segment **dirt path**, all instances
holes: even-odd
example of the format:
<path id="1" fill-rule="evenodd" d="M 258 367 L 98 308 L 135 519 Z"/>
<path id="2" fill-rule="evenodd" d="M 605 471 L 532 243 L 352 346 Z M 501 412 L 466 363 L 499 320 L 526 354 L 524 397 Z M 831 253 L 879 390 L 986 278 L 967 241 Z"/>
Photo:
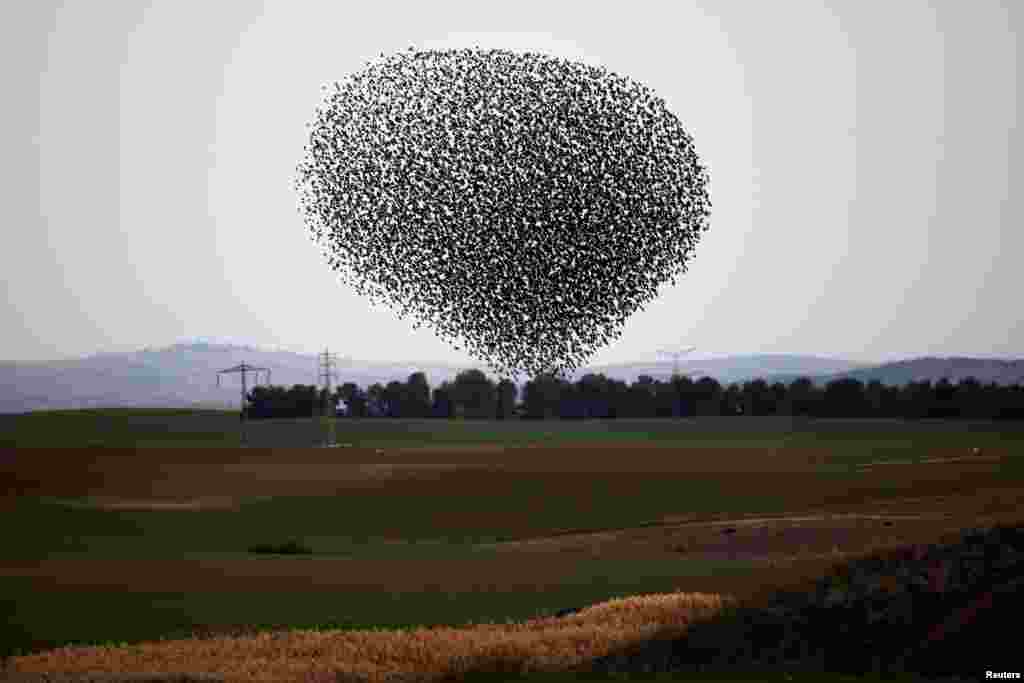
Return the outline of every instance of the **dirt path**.
<path id="1" fill-rule="evenodd" d="M 540 553 L 548 556 L 581 553 L 596 557 L 623 557 L 651 559 L 671 556 L 694 560 L 737 560 L 770 562 L 802 558 L 857 553 L 868 548 L 935 538 L 963 527 L 964 521 L 944 512 L 926 514 L 797 514 L 768 517 L 739 517 L 709 521 L 694 521 L 630 529 L 556 536 L 487 545 L 489 549 L 509 557 Z"/>

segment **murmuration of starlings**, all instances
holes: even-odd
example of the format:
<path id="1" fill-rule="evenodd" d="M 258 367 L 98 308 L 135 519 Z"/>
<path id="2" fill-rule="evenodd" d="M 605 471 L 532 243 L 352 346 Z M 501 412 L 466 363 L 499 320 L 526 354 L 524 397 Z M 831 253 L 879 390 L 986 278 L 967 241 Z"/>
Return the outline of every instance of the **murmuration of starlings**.
<path id="1" fill-rule="evenodd" d="M 710 218 L 709 177 L 680 121 L 646 86 L 602 68 L 540 54 L 478 49 L 416 51 L 411 49 L 367 62 L 364 69 L 324 89 L 325 94 L 311 124 L 295 184 L 304 221 L 332 269 L 360 295 L 394 310 L 401 319 L 411 314 L 415 328 L 428 324 L 439 337 L 464 350 L 503 376 L 568 375 L 601 347 L 620 336 L 625 320 L 657 295 L 658 287 L 682 275 Z"/>

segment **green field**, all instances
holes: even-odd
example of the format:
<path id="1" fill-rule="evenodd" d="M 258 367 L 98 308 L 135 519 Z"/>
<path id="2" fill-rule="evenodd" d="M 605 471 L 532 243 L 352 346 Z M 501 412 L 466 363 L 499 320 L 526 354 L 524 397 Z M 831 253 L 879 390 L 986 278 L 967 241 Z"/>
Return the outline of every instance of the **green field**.
<path id="1" fill-rule="evenodd" d="M 451 471 L 398 488 L 389 485 L 338 492 L 245 497 L 237 510 L 143 511 L 89 509 L 89 495 L 35 495 L 18 497 L 4 510 L 7 532 L 0 553 L 0 568 L 47 560 L 160 561 L 275 563 L 285 559 L 251 554 L 251 545 L 297 540 L 312 552 L 286 560 L 315 566 L 342 560 L 390 563 L 485 561 L 499 557 L 482 543 L 550 536 L 564 531 L 640 528 L 664 516 L 791 512 L 836 502 L 836 491 L 855 491 L 869 481 L 855 466 L 867 462 L 926 459 L 937 450 L 995 449 L 1008 455 L 992 474 L 1004 486 L 1020 485 L 1024 472 L 1024 424 L 834 420 L 795 420 L 788 418 L 703 418 L 593 422 L 486 422 L 431 420 L 337 420 L 337 441 L 374 449 L 500 444 L 512 449 L 480 458 L 515 463 L 516 448 L 529 445 L 623 447 L 622 459 L 631 458 L 628 446 L 640 442 L 678 449 L 679 457 L 729 460 L 731 450 L 821 453 L 800 476 L 821 486 L 820 500 L 808 485 L 732 488 L 730 475 L 588 473 L 585 448 L 566 455 L 565 472 L 468 474 Z M 294 578 L 273 590 L 198 584 L 185 591 L 156 591 L 128 586 L 94 589 L 42 588 L 38 580 L 0 571 L 0 654 L 8 655 L 72 644 L 120 643 L 180 637 L 207 626 L 368 629 L 516 621 L 626 595 L 673 592 L 691 577 L 757 576 L 758 565 L 740 560 L 681 559 L 672 563 L 618 556 L 578 557 L 571 572 L 553 584 L 476 586 L 428 591 L 382 585 L 376 590 L 312 589 Z M 0 417 L 0 443 L 10 449 L 0 462 L 11 475 L 33 460 L 33 447 L 220 448 L 237 446 L 238 414 L 210 411 L 113 410 L 59 412 Z M 323 428 L 309 420 L 276 420 L 250 424 L 251 444 L 288 450 L 318 442 Z M 874 495 L 908 495 L 918 485 L 913 481 L 882 481 L 871 478 Z M 91 451 L 66 451 L 83 461 L 89 463 Z"/>
<path id="2" fill-rule="evenodd" d="M 983 447 L 1024 441 L 1024 425 L 1011 422 L 874 419 L 817 419 L 786 417 L 702 417 L 677 419 L 561 420 L 531 421 L 526 420 L 492 421 L 425 419 L 334 419 L 337 441 L 363 447 L 386 447 L 454 444 L 605 443 L 644 441 L 699 448 L 800 448 L 826 445 L 831 449 L 853 446 L 859 453 L 863 448 L 912 451 L 927 446 Z M 229 447 L 239 445 L 240 419 L 235 411 L 155 409 L 103 409 L 55 411 L 0 415 L 0 448 L 53 447 L 158 448 L 166 447 Z M 303 447 L 322 444 L 326 433 L 322 418 L 247 421 L 247 444 L 252 447 Z"/>

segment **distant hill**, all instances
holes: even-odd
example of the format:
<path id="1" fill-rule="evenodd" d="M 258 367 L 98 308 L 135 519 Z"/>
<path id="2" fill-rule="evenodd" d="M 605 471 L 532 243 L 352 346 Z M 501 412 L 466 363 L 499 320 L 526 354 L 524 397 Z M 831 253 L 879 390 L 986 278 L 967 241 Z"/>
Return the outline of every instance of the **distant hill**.
<path id="1" fill-rule="evenodd" d="M 902 386 L 910 382 L 935 381 L 945 378 L 954 383 L 971 376 L 985 384 L 992 382 L 1002 385 L 1024 384 L 1024 360 L 985 359 L 961 357 L 938 358 L 934 356 L 888 363 L 841 372 L 809 375 L 816 384 L 822 385 L 835 379 L 854 378 L 866 383 L 875 379 L 886 385 Z M 798 374 L 781 374 L 766 379 L 787 383 L 797 378 Z"/>
<path id="2" fill-rule="evenodd" d="M 805 355 L 767 354 L 753 354 L 680 362 L 679 371 L 696 379 L 705 376 L 713 377 L 722 384 L 726 384 L 786 373 L 791 374 L 816 376 L 844 372 L 864 367 L 864 364 L 846 360 Z M 616 364 L 589 367 L 574 373 L 577 378 L 588 372 L 603 373 L 608 377 L 632 383 L 641 375 L 648 375 L 656 379 L 669 380 L 673 371 L 673 364 L 670 360 L 658 362 Z"/>
<path id="3" fill-rule="evenodd" d="M 221 375 L 221 386 L 217 387 L 217 372 L 243 363 L 271 369 L 270 383 L 281 386 L 317 384 L 317 360 L 315 354 L 280 350 L 268 350 L 245 344 L 193 342 L 131 352 L 100 353 L 81 359 L 40 362 L 0 362 L 0 413 L 96 407 L 204 407 L 236 410 L 240 402 L 241 380 L 239 373 Z M 681 363 L 680 370 L 712 376 L 725 383 L 782 372 L 795 372 L 813 375 L 845 371 L 861 367 L 848 361 L 791 355 L 750 355 Z M 463 367 L 431 362 L 380 363 L 340 359 L 335 368 L 341 382 L 352 381 L 364 388 L 375 382 L 405 381 L 412 372 L 424 371 L 432 388 L 453 378 Z M 659 379 L 668 379 L 672 372 L 672 361 L 609 365 L 581 369 L 575 373 L 576 379 L 591 370 L 630 383 L 644 373 Z M 266 384 L 266 373 L 260 373 L 260 384 Z"/>
<path id="4" fill-rule="evenodd" d="M 175 344 L 162 349 L 97 354 L 81 359 L 39 362 L 0 362 L 0 413 L 95 407 L 204 407 L 236 410 L 239 406 L 241 390 L 241 373 L 223 374 L 217 387 L 217 372 L 243 363 L 269 368 L 271 384 L 285 386 L 318 384 L 316 355 L 287 351 L 269 351 L 246 345 L 200 343 Z M 437 363 L 389 363 L 356 362 L 339 358 L 334 368 L 341 382 L 352 381 L 364 387 L 375 382 L 404 381 L 413 372 L 423 370 L 432 386 L 454 377 L 461 368 Z M 260 384 L 266 384 L 267 373 L 259 372 Z M 252 376 L 246 380 L 251 389 Z"/>
<path id="5" fill-rule="evenodd" d="M 281 386 L 317 384 L 317 355 L 285 350 L 268 350 L 245 344 L 192 342 L 131 352 L 101 353 L 80 359 L 39 362 L 0 362 L 0 413 L 96 407 L 203 407 L 236 410 L 240 402 L 241 379 L 238 373 L 221 375 L 221 386 L 217 387 L 217 372 L 244 363 L 271 369 L 270 383 Z M 839 377 L 855 377 L 865 382 L 876 378 L 889 385 L 946 377 L 954 382 L 966 376 L 1001 384 L 1024 383 L 1024 361 L 962 358 L 924 358 L 870 366 L 840 359 L 800 355 L 754 354 L 680 362 L 680 371 L 696 378 L 710 376 L 725 384 L 759 378 L 787 383 L 800 376 L 810 376 L 818 385 Z M 424 371 L 432 388 L 452 378 L 464 367 L 436 362 L 366 362 L 340 358 L 335 366 L 338 377 L 334 383 L 352 381 L 364 388 L 375 382 L 405 381 L 412 372 Z M 577 379 L 590 371 L 630 383 L 643 374 L 667 381 L 674 367 L 669 360 L 584 367 L 573 374 Z M 266 373 L 260 373 L 260 384 L 266 384 Z"/>

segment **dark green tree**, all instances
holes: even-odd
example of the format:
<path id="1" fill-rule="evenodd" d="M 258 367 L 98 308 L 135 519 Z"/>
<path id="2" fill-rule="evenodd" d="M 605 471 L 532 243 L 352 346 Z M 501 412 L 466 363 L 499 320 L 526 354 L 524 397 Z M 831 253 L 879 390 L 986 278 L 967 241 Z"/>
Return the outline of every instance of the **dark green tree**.
<path id="1" fill-rule="evenodd" d="M 1024 420 L 1024 385 L 1016 384 L 1004 388 L 1005 392 L 1004 406 L 1000 416 L 1001 419 L 1012 420 Z"/>
<path id="2" fill-rule="evenodd" d="M 561 388 L 559 399 L 558 414 L 561 419 L 584 419 L 586 413 L 581 394 L 576 384 L 566 382 Z"/>
<path id="3" fill-rule="evenodd" d="M 654 380 L 654 416 L 666 418 L 678 417 L 678 398 L 674 385 L 669 381 Z"/>
<path id="4" fill-rule="evenodd" d="M 367 397 L 365 392 L 353 382 L 347 382 L 339 387 L 339 393 L 342 399 L 346 404 L 346 415 L 350 417 L 367 417 Z"/>
<path id="5" fill-rule="evenodd" d="M 761 416 L 775 413 L 774 395 L 767 383 L 764 379 L 755 379 L 742 384 L 743 414 Z"/>
<path id="6" fill-rule="evenodd" d="M 501 420 L 510 419 L 514 416 L 515 412 L 518 389 L 517 385 L 508 378 L 502 378 L 499 382 L 496 389 L 497 395 L 497 406 L 496 417 Z"/>
<path id="7" fill-rule="evenodd" d="M 611 398 L 608 380 L 604 374 L 587 373 L 576 382 L 577 395 L 581 403 L 584 418 L 607 418 L 611 410 Z"/>
<path id="8" fill-rule="evenodd" d="M 769 387 L 771 395 L 771 400 L 774 405 L 774 409 L 773 414 L 780 415 L 792 415 L 791 411 L 787 387 L 783 382 L 776 381 Z"/>
<path id="9" fill-rule="evenodd" d="M 934 396 L 931 381 L 927 380 L 920 382 L 909 382 L 903 389 L 901 393 L 903 408 L 901 416 L 910 419 L 917 419 L 926 418 L 930 415 Z"/>
<path id="10" fill-rule="evenodd" d="M 673 416 L 678 417 L 691 417 L 696 415 L 696 409 L 698 397 L 698 390 L 693 379 L 685 375 L 677 375 L 672 378 L 671 385 L 673 389 L 674 397 L 674 403 Z"/>
<path id="11" fill-rule="evenodd" d="M 983 418 L 989 416 L 983 397 L 983 388 L 976 378 L 968 377 L 960 380 L 957 385 L 955 399 L 958 415 L 964 418 Z"/>
<path id="12" fill-rule="evenodd" d="M 696 382 L 694 387 L 695 403 L 695 411 L 697 415 L 720 415 L 724 414 L 722 403 L 723 390 L 721 385 L 716 379 L 705 376 L 700 379 Z"/>
<path id="13" fill-rule="evenodd" d="M 730 383 L 723 392 L 722 401 L 722 415 L 737 416 L 744 415 L 744 407 L 743 394 L 740 385 L 734 383 Z"/>
<path id="14" fill-rule="evenodd" d="M 423 372 L 413 372 L 408 378 L 406 383 L 405 400 L 403 407 L 403 414 L 408 417 L 421 418 L 429 417 L 431 410 L 431 392 L 426 376 Z"/>
<path id="15" fill-rule="evenodd" d="M 407 384 L 396 380 L 392 380 L 385 385 L 383 394 L 384 412 L 386 416 L 395 418 L 402 417 L 408 417 L 407 413 L 406 398 Z"/>
<path id="16" fill-rule="evenodd" d="M 469 369 L 458 373 L 452 387 L 452 394 L 456 409 L 456 415 L 472 419 L 492 419 L 496 413 L 497 403 L 497 396 L 496 385 L 480 369 Z"/>
<path id="17" fill-rule="evenodd" d="M 441 385 L 433 390 L 433 399 L 431 409 L 431 417 L 450 419 L 455 417 L 455 406 L 452 393 L 453 391 L 451 382 L 443 381 Z"/>
<path id="18" fill-rule="evenodd" d="M 800 377 L 790 383 L 788 393 L 792 414 L 796 416 L 809 417 L 820 415 L 820 392 L 809 377 Z"/>
<path id="19" fill-rule="evenodd" d="M 387 416 L 387 407 L 385 387 L 379 383 L 373 383 L 367 389 L 367 414 L 372 417 Z"/>
<path id="20" fill-rule="evenodd" d="M 653 377 L 646 375 L 641 375 L 630 385 L 627 393 L 626 404 L 627 417 L 640 418 L 655 416 L 656 398 L 657 388 Z"/>
<path id="21" fill-rule="evenodd" d="M 869 381 L 864 390 L 864 395 L 866 403 L 866 408 L 868 416 L 878 417 L 885 416 L 885 387 L 879 380 L 875 379 Z"/>
<path id="22" fill-rule="evenodd" d="M 932 405 L 929 416 L 933 418 L 937 418 L 946 419 L 955 417 L 959 417 L 959 409 L 956 400 L 956 395 L 957 387 L 950 382 L 948 378 L 942 377 L 933 387 L 933 396 Z"/>
<path id="23" fill-rule="evenodd" d="M 824 400 L 827 407 L 827 414 L 832 417 L 850 418 L 867 416 L 868 412 L 868 404 L 865 394 L 864 385 L 860 380 L 853 378 L 841 378 L 827 383 L 825 389 Z"/>
<path id="24" fill-rule="evenodd" d="M 524 386 L 523 402 L 524 406 L 524 419 L 549 419 L 559 415 L 562 391 L 564 386 L 564 381 L 550 374 L 541 373 L 529 380 Z"/>

